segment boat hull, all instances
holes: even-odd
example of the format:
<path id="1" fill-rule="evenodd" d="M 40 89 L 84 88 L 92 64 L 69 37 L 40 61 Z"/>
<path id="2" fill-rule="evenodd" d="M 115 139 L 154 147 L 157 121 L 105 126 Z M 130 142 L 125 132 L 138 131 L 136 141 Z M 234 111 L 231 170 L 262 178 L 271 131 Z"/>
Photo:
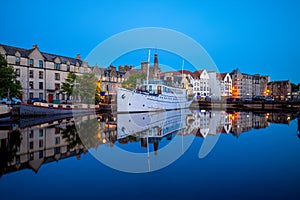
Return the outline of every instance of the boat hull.
<path id="1" fill-rule="evenodd" d="M 192 100 L 189 101 L 185 100 L 178 100 L 176 96 L 176 95 L 171 96 L 157 95 L 152 95 L 148 93 L 145 93 L 133 91 L 122 88 L 118 88 L 117 101 L 117 112 L 121 113 L 122 112 L 145 112 L 152 111 L 169 110 L 178 109 L 189 108 L 192 102 Z"/>
<path id="2" fill-rule="evenodd" d="M 85 113 L 89 114 L 94 113 L 98 111 L 96 108 L 59 108 L 53 107 L 39 106 L 23 104 L 21 105 L 20 106 L 20 116 L 36 116 L 55 115 L 68 115 L 85 114 Z"/>

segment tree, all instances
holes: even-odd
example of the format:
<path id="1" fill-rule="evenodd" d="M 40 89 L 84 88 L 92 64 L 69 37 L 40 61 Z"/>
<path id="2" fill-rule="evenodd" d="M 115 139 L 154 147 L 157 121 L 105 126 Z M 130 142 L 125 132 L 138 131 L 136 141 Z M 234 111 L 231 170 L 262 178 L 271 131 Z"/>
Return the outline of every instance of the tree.
<path id="1" fill-rule="evenodd" d="M 9 66 L 7 62 L 4 57 L 0 54 L 0 93 L 0 97 L 6 97 L 9 90 L 10 92 L 10 96 L 20 96 L 20 95 L 22 92 L 22 87 L 20 83 L 16 79 L 16 74 L 12 66 Z"/>
<path id="2" fill-rule="evenodd" d="M 71 95 L 72 95 L 73 91 L 76 81 L 77 76 L 76 75 L 74 72 L 69 72 L 69 74 L 68 74 L 66 79 L 65 82 L 62 83 L 61 89 L 60 93 L 66 93 L 67 97 L 66 100 L 66 104 L 67 102 L 67 101 Z"/>
<path id="3" fill-rule="evenodd" d="M 73 95 L 79 95 L 81 99 L 81 103 L 86 103 L 90 104 L 95 103 L 95 99 L 98 81 L 98 80 L 95 75 L 96 74 L 91 74 L 87 73 L 80 76 L 78 76 L 76 80 L 76 87 L 74 87 Z"/>
<path id="4" fill-rule="evenodd" d="M 300 87 L 300 83 L 297 85 L 293 83 L 291 83 L 291 88 L 292 92 L 296 92 L 299 91 Z"/>
<path id="5" fill-rule="evenodd" d="M 136 86 L 137 80 L 140 80 L 141 82 L 146 79 L 146 75 L 143 73 L 138 73 L 130 75 L 128 79 L 122 83 L 122 86 L 125 88 L 136 89 Z"/>

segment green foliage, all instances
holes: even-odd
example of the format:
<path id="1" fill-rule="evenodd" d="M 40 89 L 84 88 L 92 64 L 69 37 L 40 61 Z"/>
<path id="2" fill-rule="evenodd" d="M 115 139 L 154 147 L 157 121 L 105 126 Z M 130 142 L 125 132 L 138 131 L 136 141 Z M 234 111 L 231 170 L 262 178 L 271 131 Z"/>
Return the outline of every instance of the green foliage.
<path id="1" fill-rule="evenodd" d="M 94 104 L 95 102 L 95 94 L 97 86 L 98 81 L 95 75 L 96 74 L 91 74 L 87 73 L 77 77 L 76 82 L 76 87 L 74 88 L 73 95 L 79 95 L 81 98 L 81 103 Z"/>
<path id="2" fill-rule="evenodd" d="M 67 76 L 66 81 L 62 83 L 61 89 L 60 93 L 67 93 L 65 94 L 69 97 L 72 95 L 73 91 L 76 81 L 77 76 L 76 75 L 74 72 L 69 72 L 69 74 Z"/>
<path id="3" fill-rule="evenodd" d="M 291 83 L 291 88 L 292 92 L 297 92 L 300 88 L 300 83 L 297 85 L 293 83 Z"/>
<path id="4" fill-rule="evenodd" d="M 122 83 L 122 86 L 125 88 L 135 89 L 136 87 L 137 80 L 141 81 L 142 82 L 144 80 L 146 80 L 146 75 L 143 73 L 138 73 L 134 74 L 130 75 L 130 76 L 127 80 Z"/>
<path id="5" fill-rule="evenodd" d="M 16 75 L 14 70 L 12 66 L 9 66 L 7 62 L 3 56 L 1 54 L 0 56 L 0 97 L 7 97 L 8 89 L 10 89 L 10 95 L 11 97 L 15 96 L 19 96 L 22 92 L 22 87 L 20 83 L 16 81 Z"/>

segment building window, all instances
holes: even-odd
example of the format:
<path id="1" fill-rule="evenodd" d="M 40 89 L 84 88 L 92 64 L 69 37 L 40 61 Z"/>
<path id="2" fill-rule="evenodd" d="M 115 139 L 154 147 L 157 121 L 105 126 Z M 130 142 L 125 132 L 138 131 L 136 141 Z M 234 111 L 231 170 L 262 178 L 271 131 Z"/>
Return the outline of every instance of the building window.
<path id="1" fill-rule="evenodd" d="M 30 78 L 34 78 L 34 74 L 33 70 L 29 70 L 29 76 Z"/>
<path id="2" fill-rule="evenodd" d="M 55 73 L 55 80 L 60 80 L 60 74 L 59 73 Z"/>
<path id="3" fill-rule="evenodd" d="M 20 75 L 20 69 L 16 69 L 15 73 L 16 71 L 16 76 L 19 77 Z"/>
<path id="4" fill-rule="evenodd" d="M 29 66 L 32 67 L 33 67 L 34 63 L 34 60 L 33 59 L 29 59 Z"/>
<path id="5" fill-rule="evenodd" d="M 39 148 L 42 148 L 43 146 L 43 140 L 39 140 Z"/>
<path id="6" fill-rule="evenodd" d="M 39 79 L 43 79 L 43 71 L 39 71 Z"/>
<path id="7" fill-rule="evenodd" d="M 33 149 L 33 142 L 30 142 L 30 149 Z"/>
<path id="8" fill-rule="evenodd" d="M 59 70 L 60 70 L 60 64 L 58 63 L 54 63 L 54 69 Z"/>
<path id="9" fill-rule="evenodd" d="M 60 90 L 60 84 L 59 83 L 55 83 L 55 90 Z"/>
<path id="10" fill-rule="evenodd" d="M 41 89 L 42 91 L 43 87 L 43 82 L 39 82 L 39 89 Z"/>
<path id="11" fill-rule="evenodd" d="M 29 98 L 33 98 L 33 93 L 31 93 L 33 92 L 29 93 Z"/>
<path id="12" fill-rule="evenodd" d="M 29 83 L 29 87 L 30 89 L 34 89 L 34 85 L 33 81 L 30 81 Z"/>
<path id="13" fill-rule="evenodd" d="M 39 129 L 39 137 L 43 137 L 43 129 Z"/>
<path id="14" fill-rule="evenodd" d="M 60 134 L 60 130 L 61 130 L 59 126 L 56 126 L 55 129 L 55 134 Z"/>
<path id="15" fill-rule="evenodd" d="M 40 159 L 43 158 L 43 150 L 40 150 L 39 153 L 39 157 Z"/>
<path id="16" fill-rule="evenodd" d="M 43 99 L 43 93 L 39 93 L 39 98 Z"/>
<path id="17" fill-rule="evenodd" d="M 20 65 L 20 57 L 16 57 L 16 61 L 15 59 L 16 65 Z"/>
<path id="18" fill-rule="evenodd" d="M 55 145 L 61 144 L 60 143 L 60 137 L 56 137 L 55 140 Z"/>
<path id="19" fill-rule="evenodd" d="M 39 60 L 39 68 L 43 68 L 43 61 L 41 60 Z"/>
<path id="20" fill-rule="evenodd" d="M 56 93 L 56 95 L 55 99 L 58 100 L 59 100 L 59 93 Z"/>
<path id="21" fill-rule="evenodd" d="M 70 69 L 70 65 L 67 65 L 67 70 L 69 73 Z"/>
<path id="22" fill-rule="evenodd" d="M 65 95 L 66 94 L 62 93 L 62 100 L 65 100 Z"/>
<path id="23" fill-rule="evenodd" d="M 29 134 L 29 138 L 31 138 L 32 140 L 33 136 L 33 130 L 31 130 L 31 132 Z"/>
<path id="24" fill-rule="evenodd" d="M 34 155 L 35 154 L 31 153 L 29 155 L 29 160 L 33 160 L 34 159 Z"/>

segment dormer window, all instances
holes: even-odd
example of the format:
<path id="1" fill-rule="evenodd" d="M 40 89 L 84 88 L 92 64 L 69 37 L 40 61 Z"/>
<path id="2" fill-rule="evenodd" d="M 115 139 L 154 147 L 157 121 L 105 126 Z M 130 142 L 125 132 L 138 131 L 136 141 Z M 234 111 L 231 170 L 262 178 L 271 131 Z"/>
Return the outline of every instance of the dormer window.
<path id="1" fill-rule="evenodd" d="M 16 61 L 15 59 L 16 62 L 16 65 L 20 65 L 20 57 L 16 57 Z"/>
<path id="2" fill-rule="evenodd" d="M 39 60 L 39 68 L 41 68 L 42 70 L 43 66 L 43 60 Z"/>
<path id="3" fill-rule="evenodd" d="M 29 59 L 29 66 L 32 67 L 33 67 L 34 63 L 34 60 L 33 59 Z"/>
<path id="4" fill-rule="evenodd" d="M 56 70 L 60 70 L 60 64 L 58 63 L 54 63 L 54 69 Z"/>
<path id="5" fill-rule="evenodd" d="M 67 64 L 67 69 L 68 73 L 70 70 L 70 66 L 71 65 Z"/>

